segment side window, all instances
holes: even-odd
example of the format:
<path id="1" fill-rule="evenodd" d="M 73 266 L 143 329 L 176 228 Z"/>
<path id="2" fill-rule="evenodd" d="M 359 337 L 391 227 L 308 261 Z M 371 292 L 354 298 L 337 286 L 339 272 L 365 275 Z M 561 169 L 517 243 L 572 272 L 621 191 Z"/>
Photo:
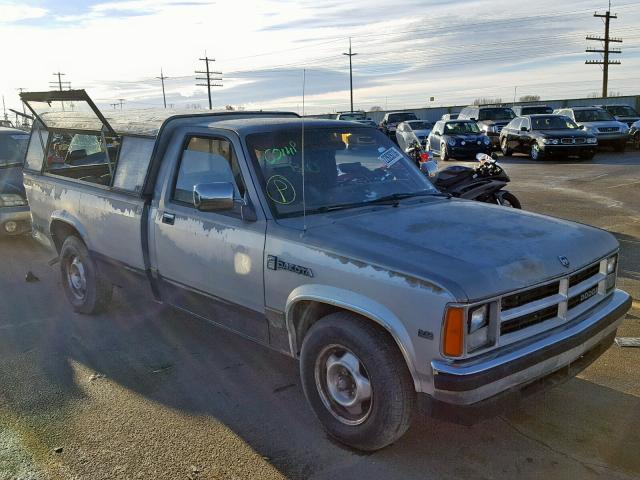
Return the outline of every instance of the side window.
<path id="1" fill-rule="evenodd" d="M 119 137 L 104 137 L 90 133 L 56 132 L 52 133 L 47 153 L 44 171 L 52 175 L 70 178 L 96 184 L 107 186 L 111 184 L 112 175 L 119 146 Z"/>
<path id="2" fill-rule="evenodd" d="M 525 128 L 530 129 L 530 122 L 528 118 L 523 118 L 521 124 L 520 123 L 520 128 L 523 127 L 527 127 Z"/>
<path id="3" fill-rule="evenodd" d="M 48 130 L 44 129 L 39 122 L 35 122 L 32 131 L 25 160 L 25 168 L 41 172 L 44 156 L 44 151 L 48 142 L 49 133 Z"/>
<path id="4" fill-rule="evenodd" d="M 236 198 L 243 198 L 245 194 L 245 189 L 240 170 L 237 157 L 232 144 L 227 139 L 208 137 L 190 137 L 182 153 L 177 179 L 173 196 L 173 200 L 191 205 L 193 204 L 193 191 L 195 186 L 199 184 L 221 182 L 231 182 L 234 186 Z"/>
<path id="5" fill-rule="evenodd" d="M 115 188 L 126 190 L 138 193 L 142 190 L 148 168 L 155 143 L 155 140 L 150 138 L 124 137 L 121 146 L 113 184 Z"/>

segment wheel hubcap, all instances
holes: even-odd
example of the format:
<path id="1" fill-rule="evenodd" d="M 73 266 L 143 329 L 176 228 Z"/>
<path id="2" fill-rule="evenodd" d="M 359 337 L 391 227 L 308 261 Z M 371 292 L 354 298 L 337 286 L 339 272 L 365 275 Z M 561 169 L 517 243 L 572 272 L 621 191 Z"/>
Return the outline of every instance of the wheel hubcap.
<path id="1" fill-rule="evenodd" d="M 86 281 L 85 268 L 83 264 L 77 256 L 72 256 L 68 261 L 66 272 L 67 272 L 67 281 L 73 295 L 80 300 L 84 299 L 86 292 Z"/>
<path id="2" fill-rule="evenodd" d="M 531 154 L 532 159 L 537 159 L 538 157 L 538 147 L 535 145 L 532 147 Z"/>
<path id="3" fill-rule="evenodd" d="M 344 347 L 337 345 L 332 345 L 325 348 L 317 359 L 315 371 L 316 383 L 321 398 L 326 408 L 340 421 L 348 425 L 357 425 L 363 423 L 370 414 L 372 404 L 373 394 L 368 374 L 364 366 L 356 355 Z"/>

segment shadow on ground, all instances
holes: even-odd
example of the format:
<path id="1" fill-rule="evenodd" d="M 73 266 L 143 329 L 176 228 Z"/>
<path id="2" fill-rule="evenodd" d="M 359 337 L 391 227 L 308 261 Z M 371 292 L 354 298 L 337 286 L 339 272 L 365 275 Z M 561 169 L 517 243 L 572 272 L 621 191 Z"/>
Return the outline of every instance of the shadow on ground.
<path id="1" fill-rule="evenodd" d="M 299 383 L 296 361 L 188 316 L 151 302 L 146 291 L 117 293 L 109 314 L 95 317 L 76 315 L 69 310 L 58 281 L 57 269 L 46 267 L 45 259 L 38 259 L 40 282 L 26 284 L 15 268 L 10 279 L 0 278 L 2 293 L 0 312 L 0 406 L 20 416 L 72 407 L 83 396 L 71 363 L 79 363 L 143 397 L 177 411 L 213 418 L 224 423 L 288 478 L 487 478 L 538 478 L 544 474 L 557 478 L 594 478 L 608 471 L 608 478 L 627 478 L 617 473 L 640 476 L 640 399 L 578 378 L 544 395 L 529 399 L 518 411 L 469 428 L 419 417 L 409 432 L 396 444 L 378 453 L 362 456 L 328 439 L 308 408 Z M 145 450 L 148 446 L 131 444 L 130 448 Z M 3 253 L 15 247 L 2 243 Z"/>

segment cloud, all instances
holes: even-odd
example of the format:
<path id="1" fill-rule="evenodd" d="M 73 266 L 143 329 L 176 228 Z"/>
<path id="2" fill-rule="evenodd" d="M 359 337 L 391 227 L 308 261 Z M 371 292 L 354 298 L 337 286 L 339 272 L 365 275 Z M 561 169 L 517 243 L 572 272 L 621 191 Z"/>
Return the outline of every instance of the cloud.
<path id="1" fill-rule="evenodd" d="M 46 9 L 38 7 L 29 6 L 23 4 L 0 2 L 0 23 L 12 23 L 44 17 L 48 13 Z"/>

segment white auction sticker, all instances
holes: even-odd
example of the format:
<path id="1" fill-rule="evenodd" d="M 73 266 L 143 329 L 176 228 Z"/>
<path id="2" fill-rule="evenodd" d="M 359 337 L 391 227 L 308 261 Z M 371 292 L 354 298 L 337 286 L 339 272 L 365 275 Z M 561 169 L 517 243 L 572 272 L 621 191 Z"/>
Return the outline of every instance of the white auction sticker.
<path id="1" fill-rule="evenodd" d="M 402 158 L 402 154 L 398 150 L 393 147 L 391 147 L 381 154 L 378 158 L 384 162 L 387 168 L 391 167 L 394 164 Z"/>

